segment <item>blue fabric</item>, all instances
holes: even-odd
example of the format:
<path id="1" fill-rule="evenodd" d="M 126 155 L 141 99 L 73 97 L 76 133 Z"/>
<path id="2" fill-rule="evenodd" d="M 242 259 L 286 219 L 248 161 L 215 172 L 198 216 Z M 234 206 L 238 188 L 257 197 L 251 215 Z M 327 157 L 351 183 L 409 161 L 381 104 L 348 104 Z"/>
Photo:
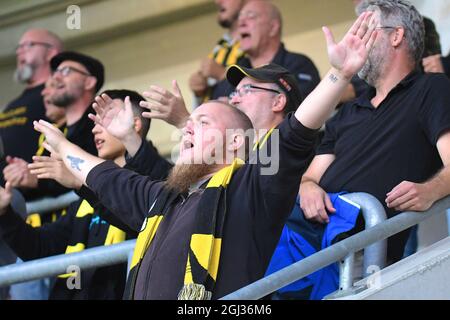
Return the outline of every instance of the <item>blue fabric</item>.
<path id="1" fill-rule="evenodd" d="M 307 232 L 311 232 L 311 226 L 307 225 L 312 223 L 304 219 L 303 213 L 300 207 L 300 200 L 297 196 L 296 204 L 291 214 L 293 218 L 283 229 L 281 237 L 273 255 L 268 268 L 266 272 L 266 276 L 303 259 L 317 252 L 316 247 L 323 249 L 333 244 L 337 236 L 354 228 L 360 211 L 359 207 L 338 197 L 344 193 L 329 194 L 336 212 L 329 216 L 330 222 L 321 230 L 316 228 L 318 234 L 322 231 L 320 244 L 309 243 L 301 234 L 303 229 Z M 312 286 L 310 300 L 318 300 L 338 289 L 339 281 L 339 272 L 337 262 L 316 272 L 285 287 L 281 288 L 278 292 L 282 294 L 300 291 Z M 309 239 L 314 239 L 311 235 L 307 235 Z M 300 215 L 301 219 L 297 219 Z M 294 227 L 293 223 L 297 223 Z"/>

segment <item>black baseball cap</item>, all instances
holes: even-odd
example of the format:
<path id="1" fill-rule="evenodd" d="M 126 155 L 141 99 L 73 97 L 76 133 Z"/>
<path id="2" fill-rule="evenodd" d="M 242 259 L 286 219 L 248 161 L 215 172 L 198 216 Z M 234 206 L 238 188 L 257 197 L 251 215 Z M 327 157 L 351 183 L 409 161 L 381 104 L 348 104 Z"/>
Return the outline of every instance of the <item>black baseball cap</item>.
<path id="1" fill-rule="evenodd" d="M 256 68 L 248 68 L 237 65 L 232 65 L 227 69 L 226 78 L 230 84 L 236 87 L 244 77 L 248 77 L 260 82 L 273 83 L 277 84 L 287 97 L 286 113 L 292 111 L 296 110 L 303 100 L 302 94 L 299 90 L 299 84 L 295 77 L 285 68 L 273 63 Z"/>
<path id="2" fill-rule="evenodd" d="M 50 64 L 52 71 L 55 71 L 59 65 L 63 62 L 68 60 L 77 62 L 83 65 L 87 69 L 89 73 L 97 79 L 96 88 L 97 93 L 103 85 L 104 81 L 104 67 L 102 63 L 98 60 L 90 56 L 79 53 L 78 52 L 66 51 L 67 52 L 62 52 L 56 55 L 51 59 Z"/>

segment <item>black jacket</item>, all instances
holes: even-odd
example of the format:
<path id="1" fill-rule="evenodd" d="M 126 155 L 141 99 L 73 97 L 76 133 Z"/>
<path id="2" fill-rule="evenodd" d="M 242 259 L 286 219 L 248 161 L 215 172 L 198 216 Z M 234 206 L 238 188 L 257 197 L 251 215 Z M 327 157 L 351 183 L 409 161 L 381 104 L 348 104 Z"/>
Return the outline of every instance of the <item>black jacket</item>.
<path id="1" fill-rule="evenodd" d="M 268 175 L 261 175 L 262 170 L 267 168 L 257 161 L 252 157 L 249 163 L 236 171 L 230 184 L 227 189 L 227 209 L 220 263 L 219 273 L 213 294 L 214 299 L 219 298 L 263 277 L 284 224 L 294 204 L 301 175 L 306 168 L 306 161 L 313 150 L 315 131 L 303 127 L 291 113 L 279 126 L 279 163 L 279 169 Z M 197 190 L 188 197 L 179 196 L 170 211 L 166 213 L 155 237 L 145 255 L 137 275 L 137 281 L 134 295 L 134 299 L 175 299 L 183 284 L 190 234 L 191 236 L 198 201 L 202 195 L 202 190 Z M 87 178 L 87 184 L 94 191 L 101 201 L 115 213 L 120 220 L 134 230 L 138 232 L 150 208 L 162 189 L 162 183 L 152 180 L 125 169 L 118 168 L 113 162 L 105 162 L 92 169 Z M 270 146 L 272 141 L 267 141 L 266 146 Z"/>
<path id="2" fill-rule="evenodd" d="M 0 234 L 8 244 L 22 260 L 27 261 L 64 253 L 68 245 L 76 245 L 80 233 L 87 233 L 86 248 L 104 245 L 110 223 L 126 232 L 128 239 L 136 237 L 137 233 L 126 225 L 122 223 L 104 206 L 98 200 L 89 188 L 83 187 L 77 193 L 83 198 L 69 206 L 66 215 L 60 217 L 56 222 L 44 225 L 38 228 L 33 228 L 27 224 L 16 214 L 11 210 L 0 218 Z M 81 289 L 67 289 L 66 280 L 58 277 L 49 299 L 81 299 L 85 300 L 100 299 L 122 299 L 127 270 L 125 262 L 111 266 L 86 270 L 81 270 Z M 147 156 L 146 161 L 137 157 L 129 160 L 135 166 L 131 168 L 154 179 L 165 179 L 171 167 L 170 163 L 160 156 L 157 151 L 150 142 L 143 142 L 139 150 L 141 154 Z M 94 214 L 81 218 L 75 216 L 83 199 L 88 201 L 94 209 Z"/>

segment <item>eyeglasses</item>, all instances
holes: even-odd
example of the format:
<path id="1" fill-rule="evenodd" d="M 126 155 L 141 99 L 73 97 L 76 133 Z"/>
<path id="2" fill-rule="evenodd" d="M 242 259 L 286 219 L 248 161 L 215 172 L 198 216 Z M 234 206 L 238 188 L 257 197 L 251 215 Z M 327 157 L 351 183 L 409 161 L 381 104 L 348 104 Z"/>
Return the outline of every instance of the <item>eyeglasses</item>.
<path id="1" fill-rule="evenodd" d="M 238 20 L 245 19 L 253 20 L 259 17 L 259 14 L 257 12 L 251 11 L 244 11 L 246 12 L 241 12 L 238 17 Z"/>
<path id="2" fill-rule="evenodd" d="M 28 50 L 35 46 L 40 45 L 40 46 L 44 46 L 48 48 L 52 47 L 52 45 L 48 43 L 42 42 L 29 41 L 20 44 L 16 46 L 16 51 L 20 49 L 23 49 Z"/>
<path id="3" fill-rule="evenodd" d="M 235 97 L 237 96 L 242 97 L 245 95 L 247 95 L 252 92 L 255 92 L 255 90 L 260 90 L 268 92 L 272 92 L 274 93 L 281 94 L 281 92 L 277 90 L 269 88 L 267 88 L 256 86 L 249 84 L 245 84 L 247 85 L 244 85 L 240 88 L 235 90 L 229 94 L 229 98 L 230 100 Z"/>
<path id="4" fill-rule="evenodd" d="M 91 76 L 92 75 L 88 73 L 76 68 L 69 66 L 64 66 L 66 67 L 59 68 L 53 71 L 53 75 L 59 73 L 64 77 L 68 76 L 71 72 L 77 72 L 84 75 L 89 76 Z"/>
<path id="5" fill-rule="evenodd" d="M 396 29 L 399 27 L 393 26 L 377 26 L 379 27 L 375 27 L 375 29 Z"/>

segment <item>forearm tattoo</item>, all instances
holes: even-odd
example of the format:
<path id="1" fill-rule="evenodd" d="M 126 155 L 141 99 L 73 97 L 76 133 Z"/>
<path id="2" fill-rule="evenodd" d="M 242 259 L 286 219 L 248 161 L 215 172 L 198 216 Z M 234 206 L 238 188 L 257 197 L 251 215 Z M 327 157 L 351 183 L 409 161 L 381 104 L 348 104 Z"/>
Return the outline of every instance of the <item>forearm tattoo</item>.
<path id="1" fill-rule="evenodd" d="M 69 155 L 67 158 L 70 162 L 71 168 L 76 170 L 81 171 L 80 165 L 85 162 L 83 159 L 75 157 Z"/>
<path id="2" fill-rule="evenodd" d="M 338 81 L 338 77 L 336 75 L 332 74 L 331 73 L 329 77 L 330 81 L 333 81 L 331 82 L 336 83 Z"/>

